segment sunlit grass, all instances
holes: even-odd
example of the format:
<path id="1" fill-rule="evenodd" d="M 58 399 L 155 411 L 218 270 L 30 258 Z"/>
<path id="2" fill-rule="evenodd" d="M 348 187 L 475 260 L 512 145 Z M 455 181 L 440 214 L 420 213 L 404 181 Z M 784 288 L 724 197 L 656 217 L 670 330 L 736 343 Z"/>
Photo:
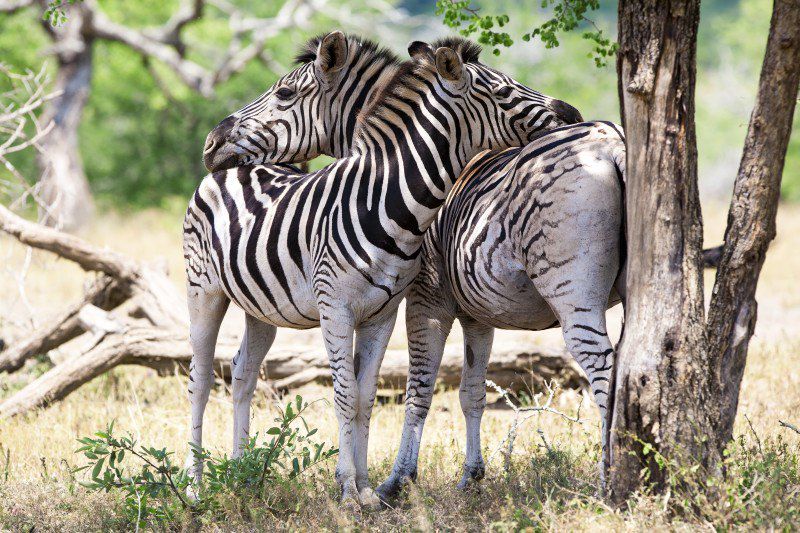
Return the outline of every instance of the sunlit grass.
<path id="1" fill-rule="evenodd" d="M 586 422 L 577 425 L 546 413 L 528 423 L 517 438 L 512 470 L 505 474 L 499 454 L 489 466 L 479 491 L 464 494 L 455 490 L 464 456 L 464 423 L 456 391 L 438 391 L 424 434 L 418 481 L 395 508 L 354 517 L 339 508 L 331 461 L 304 478 L 301 491 L 279 486 L 271 501 L 272 512 L 257 500 L 226 499 L 219 514 L 199 516 L 196 524 L 187 515 L 167 527 L 200 526 L 208 530 L 327 529 L 346 528 L 512 530 L 530 527 L 536 530 L 611 530 L 798 527 L 800 435 L 779 426 L 779 419 L 800 424 L 800 367 L 796 364 L 800 343 L 797 321 L 800 288 L 793 279 L 800 266 L 797 252 L 800 208 L 782 205 L 777 238 L 770 251 L 759 288 L 759 324 L 745 373 L 736 432 L 743 439 L 733 450 L 730 481 L 722 488 L 721 496 L 688 512 L 676 504 L 679 497 L 636 496 L 627 510 L 613 509 L 594 497 L 596 467 L 599 450 L 597 416 L 590 402 L 584 401 L 581 413 Z M 28 416 L 0 421 L 0 528 L 75 531 L 130 529 L 133 525 L 123 519 L 120 495 L 87 493 L 69 471 L 81 463 L 76 439 L 104 428 L 112 420 L 118 433 L 130 432 L 142 442 L 174 450 L 180 463 L 188 450 L 189 419 L 185 376 L 160 377 L 144 368 L 120 368 L 90 383 L 58 404 Z M 23 334 L 32 316 L 39 322 L 79 296 L 86 275 L 73 266 L 43 253 L 34 253 L 24 285 L 31 308 L 42 315 L 30 315 L 12 276 L 0 277 L 0 290 L 10 296 L 0 304 L 0 331 L 7 340 Z M 92 242 L 106 245 L 144 261 L 153 261 L 163 256 L 178 287 L 183 283 L 179 232 L 181 213 L 176 211 L 104 216 L 83 235 Z M 405 409 L 392 402 L 376 406 L 372 420 L 369 461 L 372 482 L 377 484 L 389 473 L 398 444 Z M 206 415 L 204 445 L 216 454 L 228 453 L 231 445 L 232 407 L 229 389 L 221 384 L 213 391 Z M 337 429 L 330 388 L 311 386 L 299 390 L 306 400 L 327 399 L 312 406 L 307 419 L 319 429 L 318 440 L 335 444 Z M 512 417 L 511 411 L 490 404 L 482 428 L 484 456 L 488 459 L 506 436 Z M 253 431 L 270 427 L 277 400 L 257 393 L 253 411 Z M 25 384 L 48 363 L 41 362 L 20 373 L 0 378 L 0 400 Z M 706 209 L 707 245 L 720 241 L 726 216 L 720 206 Z M 23 264 L 25 250 L 2 237 L 0 251 L 10 272 Z M 578 392 L 564 390 L 554 400 L 560 409 L 573 414 L 581 399 Z M 548 343 L 558 341 L 557 331 L 542 335 L 521 332 L 516 338 Z M 391 346 L 403 347 L 402 328 L 397 328 Z M 554 452 L 545 451 L 537 429 L 541 429 Z M 306 342 L 319 342 L 314 333 Z"/>

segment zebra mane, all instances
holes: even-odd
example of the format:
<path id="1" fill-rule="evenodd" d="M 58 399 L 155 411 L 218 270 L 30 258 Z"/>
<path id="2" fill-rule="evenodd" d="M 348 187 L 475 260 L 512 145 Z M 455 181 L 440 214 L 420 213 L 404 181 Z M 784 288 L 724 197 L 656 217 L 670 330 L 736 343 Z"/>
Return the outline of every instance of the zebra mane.
<path id="1" fill-rule="evenodd" d="M 344 34 L 349 45 L 357 47 L 357 59 L 364 57 L 368 58 L 370 62 L 376 62 L 381 61 L 387 64 L 400 64 L 401 60 L 395 53 L 373 41 L 356 35 L 348 34 Z M 301 46 L 295 58 L 295 64 L 304 64 L 312 62 L 316 60 L 318 48 L 320 43 L 328 33 L 323 33 L 309 39 L 305 44 Z"/>
<path id="2" fill-rule="evenodd" d="M 384 112 L 395 104 L 408 99 L 415 90 L 427 84 L 431 75 L 437 76 L 435 65 L 430 61 L 413 59 L 402 62 L 393 76 L 377 91 L 370 101 L 362 109 L 359 115 L 358 124 L 356 135 L 361 137 L 370 124 L 376 123 L 376 119 L 384 116 Z M 461 58 L 463 63 L 477 63 L 481 50 L 480 46 L 466 39 L 459 37 L 447 37 L 434 41 L 431 45 L 434 50 L 440 47 L 447 47 L 453 49 Z"/>

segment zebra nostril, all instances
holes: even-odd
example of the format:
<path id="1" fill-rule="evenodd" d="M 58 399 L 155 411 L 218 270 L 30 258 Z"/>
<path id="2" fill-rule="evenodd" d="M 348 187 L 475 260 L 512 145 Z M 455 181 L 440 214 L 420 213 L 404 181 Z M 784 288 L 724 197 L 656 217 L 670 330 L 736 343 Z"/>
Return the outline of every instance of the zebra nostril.
<path id="1" fill-rule="evenodd" d="M 212 136 L 211 134 L 207 137 L 206 142 L 204 148 L 204 152 L 207 153 L 213 151 L 214 147 L 215 147 L 216 141 Z"/>

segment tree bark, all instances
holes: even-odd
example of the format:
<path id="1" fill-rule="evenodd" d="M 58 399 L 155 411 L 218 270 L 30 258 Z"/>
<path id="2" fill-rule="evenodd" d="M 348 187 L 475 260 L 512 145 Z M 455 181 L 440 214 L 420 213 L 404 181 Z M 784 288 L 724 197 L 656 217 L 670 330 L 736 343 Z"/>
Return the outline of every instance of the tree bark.
<path id="1" fill-rule="evenodd" d="M 69 23 L 57 29 L 50 28 L 47 22 L 44 23 L 51 35 L 58 68 L 53 89 L 61 94 L 47 104 L 41 118 L 44 123 L 53 122 L 53 129 L 41 141 L 42 150 L 37 154 L 41 172 L 39 194 L 45 204 L 40 211 L 40 221 L 49 226 L 72 230 L 78 228 L 93 216 L 94 205 L 79 150 L 78 130 L 90 89 L 93 64 L 93 38 L 88 31 L 90 12 L 80 2 L 68 8 Z"/>
<path id="2" fill-rule="evenodd" d="M 775 223 L 785 157 L 790 136 L 800 80 L 800 3 L 796 0 L 775 0 L 766 51 L 761 72 L 756 102 L 751 116 L 728 218 L 724 246 L 709 309 L 707 329 L 709 364 L 716 379 L 714 384 L 719 414 L 716 418 L 716 443 L 722 448 L 731 440 L 749 342 L 754 330 L 757 312 L 756 286 L 769 244 L 776 234 Z"/>
<path id="3" fill-rule="evenodd" d="M 702 250 L 702 226 L 697 181 L 694 103 L 696 41 L 700 0 L 621 0 L 619 4 L 619 91 L 627 144 L 627 174 L 626 191 L 628 246 L 626 320 L 623 336 L 618 349 L 613 402 L 611 492 L 613 500 L 622 501 L 639 485 L 641 468 L 649 469 L 649 480 L 662 487 L 666 474 L 643 449 L 645 443 L 670 459 L 693 457 L 712 468 L 719 457 L 700 441 L 713 427 L 705 404 L 709 397 L 709 381 L 705 365 L 704 318 L 701 262 Z"/>

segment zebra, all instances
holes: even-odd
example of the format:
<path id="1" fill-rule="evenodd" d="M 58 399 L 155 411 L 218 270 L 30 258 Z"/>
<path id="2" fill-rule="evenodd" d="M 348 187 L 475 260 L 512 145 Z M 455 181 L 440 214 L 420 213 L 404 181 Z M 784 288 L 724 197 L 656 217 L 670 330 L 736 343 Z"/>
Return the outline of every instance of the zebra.
<path id="1" fill-rule="evenodd" d="M 277 165 L 245 166 L 212 173 L 201 182 L 188 207 L 184 223 L 184 245 L 193 354 L 189 388 L 192 411 L 191 447 L 201 446 L 203 412 L 213 377 L 213 352 L 220 323 L 230 300 L 246 312 L 246 330 L 232 370 L 235 413 L 248 413 L 259 366 L 272 343 L 277 327 L 306 328 L 321 327 L 333 374 L 334 405 L 339 425 L 339 453 L 335 477 L 342 490 L 342 499 L 374 508 L 380 504 L 367 478 L 367 441 L 379 367 L 395 321 L 398 305 L 417 274 L 423 238 L 457 176 L 470 159 L 482 150 L 524 145 L 543 130 L 572 123 L 578 111 L 564 103 L 536 92 L 478 62 L 478 46 L 457 37 L 430 44 L 417 41 L 408 46 L 412 59 L 402 63 L 361 112 L 349 155 L 314 173 L 305 174 Z M 279 82 L 259 104 L 257 116 L 262 135 L 246 134 L 247 143 L 257 142 L 270 153 L 295 161 L 317 149 L 298 150 L 297 113 L 282 103 L 287 87 L 299 100 L 313 91 Z M 340 67 L 347 40 L 340 34 L 320 40 L 314 59 L 314 76 L 304 76 L 307 83 L 316 84 Z M 212 169 L 229 165 L 232 156 L 249 150 L 235 135 L 234 147 L 226 147 L 214 137 L 204 154 Z M 234 417 L 235 456 L 248 432 L 248 419 Z M 255 112 L 223 120 L 218 128 L 241 129 Z M 196 483 L 203 472 L 200 457 L 190 453 L 190 474 Z"/>
<path id="2" fill-rule="evenodd" d="M 339 159 L 349 155 L 358 119 L 363 108 L 396 73 L 402 61 L 394 53 L 373 41 L 357 36 L 335 31 L 330 33 L 313 37 L 304 44 L 294 59 L 298 67 L 284 76 L 261 96 L 221 121 L 207 136 L 203 157 L 205 166 L 212 172 L 236 167 L 266 163 L 291 163 L 308 161 L 322 154 Z M 278 136 L 286 136 L 285 144 L 279 151 Z"/>
<path id="3" fill-rule="evenodd" d="M 560 326 L 568 350 L 587 374 L 602 420 L 601 491 L 610 459 L 607 436 L 610 421 L 609 398 L 614 352 L 606 331 L 605 310 L 624 299 L 625 259 L 624 210 L 625 141 L 620 127 L 610 122 L 589 122 L 561 127 L 548 132 L 524 147 L 484 153 L 472 160 L 452 188 L 440 213 L 424 237 L 421 269 L 407 296 L 406 313 L 410 366 L 405 399 L 406 411 L 400 447 L 390 475 L 376 490 L 385 501 L 397 496 L 406 480 L 415 480 L 420 442 L 446 340 L 454 321 L 458 318 L 464 333 L 464 363 L 459 394 L 467 431 L 465 460 L 458 488 L 465 489 L 485 476 L 485 464 L 481 453 L 480 424 L 486 401 L 486 371 L 495 328 L 541 330 Z"/>

